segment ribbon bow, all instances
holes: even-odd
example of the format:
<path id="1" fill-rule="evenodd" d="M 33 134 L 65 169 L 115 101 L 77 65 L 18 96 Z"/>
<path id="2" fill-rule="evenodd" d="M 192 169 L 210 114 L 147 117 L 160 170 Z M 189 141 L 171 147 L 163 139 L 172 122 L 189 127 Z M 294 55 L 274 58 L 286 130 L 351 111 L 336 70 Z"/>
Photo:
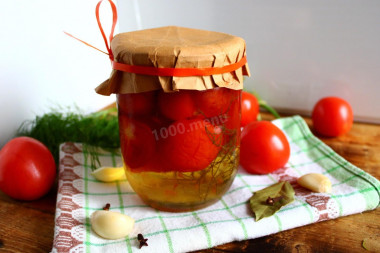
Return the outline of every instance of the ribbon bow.
<path id="1" fill-rule="evenodd" d="M 105 34 L 100 21 L 99 13 L 99 9 L 101 4 L 104 0 L 100 0 L 96 6 L 96 17 L 98 25 L 106 46 L 108 53 L 105 52 L 91 45 L 86 42 L 79 39 L 70 34 L 65 32 L 66 34 L 95 49 L 105 54 L 109 55 L 113 69 L 125 72 L 144 75 L 163 76 L 175 76 L 179 77 L 194 76 L 209 76 L 213 75 L 226 73 L 234 71 L 244 66 L 247 62 L 246 56 L 244 56 L 236 63 L 221 67 L 197 68 L 160 68 L 147 66 L 143 66 L 131 65 L 114 61 L 114 56 L 110 47 L 114 32 L 117 21 L 117 10 L 116 5 L 111 1 L 113 0 L 108 0 L 111 6 L 113 15 L 112 25 L 110 34 L 108 40 Z"/>

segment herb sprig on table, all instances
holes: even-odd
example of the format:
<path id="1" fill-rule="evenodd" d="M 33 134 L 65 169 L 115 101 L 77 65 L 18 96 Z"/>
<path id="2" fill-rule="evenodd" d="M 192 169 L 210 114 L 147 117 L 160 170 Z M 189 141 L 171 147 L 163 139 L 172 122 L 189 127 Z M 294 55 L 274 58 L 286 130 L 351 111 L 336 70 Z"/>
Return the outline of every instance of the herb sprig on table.
<path id="1" fill-rule="evenodd" d="M 83 143 L 85 148 L 89 149 L 91 146 L 104 148 L 105 149 L 116 149 L 120 147 L 118 120 L 115 107 L 110 109 L 89 114 L 84 114 L 77 111 L 72 111 L 62 112 L 54 110 L 41 116 L 37 116 L 34 120 L 25 121 L 20 127 L 17 132 L 16 136 L 28 136 L 36 139 L 45 144 L 52 153 L 57 164 L 59 159 L 59 145 L 64 142 L 76 142 Z M 95 156 L 91 156 L 91 166 L 94 167 L 98 161 L 96 154 Z"/>

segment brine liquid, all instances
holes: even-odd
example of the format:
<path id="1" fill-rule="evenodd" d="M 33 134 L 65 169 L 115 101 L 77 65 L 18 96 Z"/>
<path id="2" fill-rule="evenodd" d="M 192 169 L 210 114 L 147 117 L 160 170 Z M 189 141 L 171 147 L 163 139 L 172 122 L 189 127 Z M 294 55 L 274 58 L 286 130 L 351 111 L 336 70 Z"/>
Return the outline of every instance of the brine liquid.
<path id="1" fill-rule="evenodd" d="M 239 158 L 239 148 L 236 148 L 226 153 L 221 152 L 211 164 L 205 169 L 193 172 L 180 172 L 176 171 L 166 172 L 133 172 L 127 167 L 125 167 L 128 181 L 137 194 L 141 197 L 144 202 L 153 207 L 160 210 L 176 212 L 196 210 L 212 204 L 219 200 L 222 195 L 228 190 L 236 174 Z"/>

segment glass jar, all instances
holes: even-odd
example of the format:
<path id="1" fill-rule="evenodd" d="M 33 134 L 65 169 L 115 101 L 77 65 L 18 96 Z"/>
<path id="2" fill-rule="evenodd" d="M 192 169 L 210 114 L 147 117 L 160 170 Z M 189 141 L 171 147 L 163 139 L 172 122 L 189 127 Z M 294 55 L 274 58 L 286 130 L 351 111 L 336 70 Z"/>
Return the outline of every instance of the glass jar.
<path id="1" fill-rule="evenodd" d="M 110 78 L 96 88 L 97 93 L 104 95 L 117 94 L 121 150 L 128 181 L 137 194 L 150 206 L 164 211 L 189 211 L 207 206 L 217 201 L 229 188 L 235 176 L 239 161 L 241 91 L 243 87 L 243 75 L 250 75 L 246 61 L 245 42 L 242 38 L 222 33 L 179 27 L 170 26 L 118 34 L 111 39 L 110 57 L 113 69 Z"/>
<path id="2" fill-rule="evenodd" d="M 161 90 L 148 92 L 117 95 L 121 149 L 123 160 L 128 181 L 136 193 L 149 205 L 160 210 L 171 211 L 188 211 L 198 209 L 209 205 L 217 201 L 229 188 L 236 174 L 239 160 L 241 90 L 234 90 L 226 88 L 216 88 L 204 91 L 188 90 L 166 93 Z"/>

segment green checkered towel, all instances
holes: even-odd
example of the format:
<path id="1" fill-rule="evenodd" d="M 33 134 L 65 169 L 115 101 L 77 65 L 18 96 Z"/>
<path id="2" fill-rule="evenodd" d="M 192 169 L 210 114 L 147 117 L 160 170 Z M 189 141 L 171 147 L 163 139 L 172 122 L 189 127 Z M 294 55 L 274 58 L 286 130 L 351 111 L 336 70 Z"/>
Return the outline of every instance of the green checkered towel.
<path id="1" fill-rule="evenodd" d="M 268 175 L 250 175 L 240 171 L 229 190 L 218 203 L 198 211 L 182 213 L 171 213 L 155 210 L 144 204 L 130 187 L 127 181 L 120 181 L 113 183 L 102 183 L 95 180 L 90 174 L 89 157 L 80 144 L 66 143 L 61 146 L 60 155 L 59 189 L 57 199 L 55 237 L 52 252 L 184 252 L 208 248 L 228 242 L 255 238 L 320 221 L 374 209 L 379 205 L 380 185 L 378 180 L 346 161 L 313 135 L 301 117 L 295 116 L 274 121 L 286 134 L 291 146 L 291 157 L 286 167 Z M 256 222 L 249 208 L 248 201 L 252 193 L 277 182 L 288 180 L 295 187 L 296 196 L 294 202 L 284 207 L 274 215 Z M 134 231 L 127 237 L 119 240 L 108 240 L 100 238 L 91 229 L 89 217 L 95 210 L 101 210 L 106 203 L 111 203 L 111 210 L 126 214 L 135 219 Z M 298 186 L 295 181 L 299 176 L 311 172 L 321 173 L 329 177 L 332 183 L 332 194 L 312 193 Z M 121 162 L 120 155 L 101 151 L 100 161 L 103 166 L 118 166 Z M 139 249 L 136 237 L 140 232 L 147 239 L 149 246 Z"/>

